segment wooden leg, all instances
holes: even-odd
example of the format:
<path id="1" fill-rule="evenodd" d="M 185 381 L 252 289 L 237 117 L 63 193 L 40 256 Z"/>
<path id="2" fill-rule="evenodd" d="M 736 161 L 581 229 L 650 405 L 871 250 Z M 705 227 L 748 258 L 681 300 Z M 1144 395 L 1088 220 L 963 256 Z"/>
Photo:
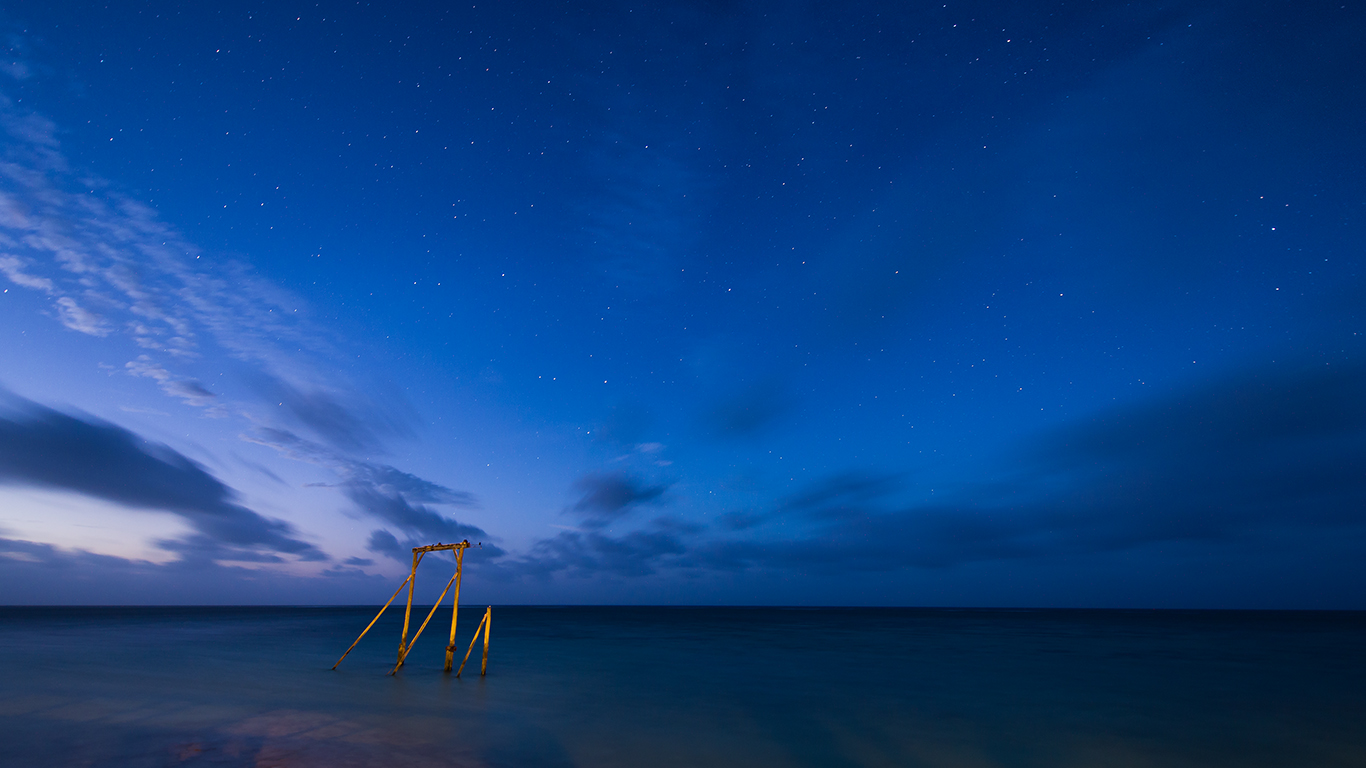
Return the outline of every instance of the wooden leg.
<path id="1" fill-rule="evenodd" d="M 488 618 L 487 611 L 476 631 L 462 663 L 457 671 L 456 675 L 457 679 L 460 675 L 479 638 L 479 634 Z"/>
<path id="2" fill-rule="evenodd" d="M 398 651 L 398 665 L 402 664 L 407 648 L 407 635 L 409 628 L 411 610 L 413 601 L 416 569 L 419 563 L 423 553 L 414 553 L 411 571 L 408 583 L 408 597 L 400 645 Z"/>
<path id="3" fill-rule="evenodd" d="M 393 669 L 389 674 L 393 675 L 404 662 L 408 654 L 420 635 L 427 625 L 456 580 L 456 576 L 453 576 L 422 624 L 414 635 L 403 655 Z"/>
<path id="4" fill-rule="evenodd" d="M 455 639 L 457 627 L 458 613 L 463 562 L 463 548 L 455 550 L 457 561 L 457 567 L 454 598 L 448 644 L 446 648 L 444 669 L 448 674 L 452 668 L 455 649 Z"/>
<path id="5" fill-rule="evenodd" d="M 481 671 L 481 676 L 486 675 L 488 658 L 489 644 L 489 637 L 491 629 L 491 605 L 486 610 L 484 625 L 484 637 L 483 660 Z"/>

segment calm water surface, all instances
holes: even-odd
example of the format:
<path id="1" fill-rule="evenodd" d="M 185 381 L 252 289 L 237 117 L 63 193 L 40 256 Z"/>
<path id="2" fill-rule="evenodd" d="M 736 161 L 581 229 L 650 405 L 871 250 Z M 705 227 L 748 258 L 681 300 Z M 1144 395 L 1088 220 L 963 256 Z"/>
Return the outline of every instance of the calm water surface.
<path id="1" fill-rule="evenodd" d="M 489 673 L 481 679 L 475 658 L 461 680 L 441 672 L 446 632 L 440 611 L 396 678 L 385 675 L 394 661 L 401 615 L 387 614 L 336 673 L 327 670 L 378 608 L 0 608 L 0 734 L 5 766 L 581 766 L 585 768 L 727 766 L 1366 766 L 1366 613 L 1327 613 L 675 608 L 495 607 Z M 462 611 L 459 645 L 466 648 L 483 606 Z"/>

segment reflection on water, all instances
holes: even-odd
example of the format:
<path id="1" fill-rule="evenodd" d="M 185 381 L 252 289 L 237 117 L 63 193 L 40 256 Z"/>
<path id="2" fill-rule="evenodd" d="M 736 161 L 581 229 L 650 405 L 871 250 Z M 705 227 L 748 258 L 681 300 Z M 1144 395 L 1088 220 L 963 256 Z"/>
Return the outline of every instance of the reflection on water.
<path id="1" fill-rule="evenodd" d="M 496 607 L 488 678 L 479 678 L 476 653 L 461 680 L 442 673 L 444 630 L 423 636 L 399 676 L 385 676 L 395 657 L 401 615 L 386 615 L 336 673 L 327 670 L 373 615 L 373 608 L 0 608 L 0 732 L 8 764 L 62 766 L 661 766 L 1366 766 L 1366 614 L 1306 613 L 675 608 Z M 471 607 L 461 618 L 463 650 L 483 608 Z"/>

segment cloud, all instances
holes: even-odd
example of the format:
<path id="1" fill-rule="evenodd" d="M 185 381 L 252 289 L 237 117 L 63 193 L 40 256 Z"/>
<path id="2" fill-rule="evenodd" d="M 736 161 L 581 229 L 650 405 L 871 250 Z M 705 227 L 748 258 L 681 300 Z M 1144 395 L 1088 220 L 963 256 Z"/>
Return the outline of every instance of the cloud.
<path id="1" fill-rule="evenodd" d="M 984 560 L 1031 558 L 1126 550 L 1168 542 L 1203 546 L 1231 544 L 1284 531 L 1325 531 L 1366 526 L 1366 401 L 1366 366 L 1350 367 L 1249 372 L 1142 403 L 1111 409 L 1038 436 L 1005 465 L 983 473 L 1008 479 L 965 484 L 934 503 L 894 504 L 895 483 L 888 477 L 835 476 L 761 514 L 737 514 L 727 527 L 740 531 L 777 518 L 806 532 L 780 540 L 710 540 L 688 555 L 701 567 L 764 567 L 795 568 L 818 564 L 842 570 L 886 570 L 907 567 L 942 567 Z"/>
<path id="2" fill-rule="evenodd" d="M 155 542 L 159 548 L 179 554 L 182 559 L 197 559 L 219 562 L 223 561 L 279 564 L 289 561 L 275 552 L 240 546 L 232 546 L 208 536 L 202 535 L 192 535 L 178 539 L 162 539 Z M 303 561 L 325 561 L 329 558 L 319 550 L 310 549 L 296 554 Z"/>
<path id="3" fill-rule="evenodd" d="M 197 381 L 189 379 L 168 382 L 166 388 L 168 394 L 184 399 L 187 403 L 195 405 L 205 405 L 212 401 L 217 396 Z"/>
<path id="4" fill-rule="evenodd" d="M 32 76 L 32 72 L 30 68 L 26 63 L 18 61 L 9 61 L 5 62 L 0 62 L 0 71 L 19 81 L 27 80 Z"/>
<path id="5" fill-rule="evenodd" d="M 411 547 L 407 548 L 403 547 L 392 533 L 383 529 L 373 530 L 367 540 L 367 549 L 391 558 L 399 562 L 405 562 L 410 555 Z"/>
<path id="6" fill-rule="evenodd" d="M 422 504 L 411 503 L 402 493 L 361 482 L 349 482 L 343 485 L 343 491 L 356 506 L 372 516 L 389 523 L 399 530 L 422 537 L 422 544 L 430 544 L 439 541 L 450 543 L 469 537 L 488 538 L 487 534 L 479 527 L 462 523 Z"/>
<path id="7" fill-rule="evenodd" d="M 6 585 L 7 603 L 40 605 L 63 604 L 96 605 L 159 604 L 364 604 L 382 602 L 393 589 L 390 578 L 368 575 L 355 568 L 333 568 L 323 572 L 324 579 L 261 568 L 226 565 L 194 555 L 161 564 L 62 548 L 46 543 L 0 538 L 0 582 Z M 269 557 L 268 553 L 253 550 L 249 553 Z M 193 543 L 186 546 L 187 554 L 193 550 Z"/>
<path id="8" fill-rule="evenodd" d="M 237 494 L 196 463 L 167 446 L 149 441 L 112 423 L 68 415 L 9 394 L 9 408 L 0 414 L 0 483 L 63 490 L 110 501 L 127 507 L 169 511 L 188 521 L 199 534 L 182 542 L 160 542 L 161 547 L 184 553 L 191 549 L 233 559 L 272 557 L 283 553 L 307 560 L 327 559 L 315 546 L 295 538 L 293 528 L 285 522 L 268 519 L 236 503 Z"/>
<path id="9" fill-rule="evenodd" d="M 589 578 L 602 574 L 626 577 L 639 577 L 651 575 L 668 566 L 668 559 L 682 554 L 686 551 L 681 539 L 670 531 L 635 531 L 615 537 L 595 531 L 583 532 L 567 531 L 536 543 L 525 556 L 479 564 L 479 576 L 498 580 L 504 580 L 528 577 L 544 579 L 558 573 L 580 578 Z"/>
<path id="10" fill-rule="evenodd" d="M 0 274 L 4 274 L 11 281 L 20 286 L 42 291 L 49 294 L 53 292 L 54 286 L 50 279 L 30 275 L 24 271 L 24 264 L 16 257 L 4 255 L 0 255 Z"/>
<path id="11" fill-rule="evenodd" d="M 207 348 L 228 354 L 270 381 L 327 382 L 339 388 L 337 366 L 327 363 L 339 356 L 327 330 L 310 321 L 303 301 L 258 276 L 248 265 L 207 254 L 159 217 L 152 208 L 122 193 L 111 183 L 73 168 L 61 152 L 56 125 L 0 93 L 0 272 L 16 285 L 52 296 L 52 315 L 67 329 L 102 338 L 122 333 L 140 348 L 186 360 L 198 358 Z M 344 449 L 374 446 L 373 434 L 400 434 L 388 416 L 384 428 L 359 423 L 337 395 L 321 395 L 321 386 L 295 383 L 274 402 L 287 402 L 292 415 Z M 166 394 L 212 411 L 212 393 L 190 377 L 174 375 L 144 356 L 139 361 L 165 374 L 133 373 L 155 379 Z"/>
<path id="12" fill-rule="evenodd" d="M 140 355 L 136 360 L 126 363 L 125 367 L 130 375 L 154 379 L 166 394 L 182 399 L 187 405 L 199 407 L 216 406 L 217 395 L 206 388 L 197 380 L 185 378 L 176 378 L 162 366 L 153 362 L 148 355 Z"/>
<path id="13" fill-rule="evenodd" d="M 718 521 L 723 528 L 733 531 L 750 529 L 775 520 L 796 516 L 815 519 L 844 517 L 852 512 L 856 514 L 868 504 L 896 490 L 899 485 L 899 475 L 871 474 L 860 472 L 847 472 L 834 475 L 814 483 L 804 491 L 780 500 L 768 509 L 730 511 L 719 516 Z"/>
<path id="14" fill-rule="evenodd" d="M 536 543 L 524 557 L 492 563 L 485 573 L 496 578 L 545 577 L 555 573 L 636 577 L 667 571 L 820 571 L 830 575 L 951 567 L 980 562 L 1087 556 L 1178 544 L 1209 554 L 1221 547 L 1270 547 L 1289 539 L 1330 543 L 1340 536 L 1366 536 L 1366 389 L 1366 366 L 1285 368 L 1246 371 L 1159 398 L 1105 410 L 1035 436 L 998 463 L 979 468 L 978 475 L 997 479 L 946 485 L 934 500 L 906 501 L 915 490 L 901 473 L 846 472 L 832 475 L 767 506 L 724 514 L 712 530 L 665 522 L 614 537 L 599 530 L 637 505 L 658 500 L 665 490 L 622 475 L 591 475 L 579 483 L 584 495 L 571 510 L 588 518 L 582 530 L 566 531 Z"/>
<path id="15" fill-rule="evenodd" d="M 409 538 L 401 543 L 389 530 L 379 529 L 370 534 L 368 549 L 407 563 L 410 547 L 442 542 L 451 543 L 468 537 L 487 542 L 492 538 L 484 529 L 450 518 L 427 504 L 444 504 L 469 508 L 478 506 L 471 493 L 451 489 L 386 465 L 350 459 L 322 445 L 300 437 L 287 430 L 262 427 L 242 436 L 244 440 L 273 448 L 294 459 L 329 468 L 340 478 L 335 485 L 361 512 L 388 524 Z M 501 554 L 502 550 L 486 543 L 487 550 Z"/>
<path id="16" fill-rule="evenodd" d="M 575 487 L 583 495 L 569 510 L 582 517 L 585 526 L 592 528 L 602 527 L 627 514 L 639 504 L 657 503 L 667 489 L 668 485 L 647 485 L 638 479 L 624 473 L 598 473 L 585 476 L 575 483 Z"/>
<path id="17" fill-rule="evenodd" d="M 375 451 L 386 437 L 405 437 L 411 434 L 404 414 L 396 412 L 390 407 L 371 404 L 361 407 L 346 403 L 346 396 L 317 387 L 304 389 L 289 383 L 279 376 L 261 376 L 257 387 L 267 399 L 284 407 L 291 416 L 330 446 L 343 451 Z"/>
<path id="18" fill-rule="evenodd" d="M 555 536 L 537 541 L 523 554 L 510 558 L 502 549 L 485 547 L 474 562 L 481 577 L 504 581 L 526 578 L 546 579 L 559 572 L 581 578 L 603 575 L 627 577 L 647 576 L 670 566 L 669 560 L 685 553 L 686 549 L 679 535 L 693 535 L 702 529 L 700 525 L 669 517 L 656 517 L 645 530 L 632 530 L 615 536 L 601 530 L 610 524 L 621 521 L 638 506 L 661 503 L 668 484 L 649 485 L 625 472 L 588 474 L 573 485 L 580 494 L 579 500 L 564 511 L 580 516 L 582 528 L 555 527 L 563 530 Z M 401 560 L 408 557 L 407 550 L 383 530 L 371 534 L 370 548 Z"/>
<path id="19" fill-rule="evenodd" d="M 110 332 L 109 326 L 102 317 L 81 307 L 75 300 L 68 297 L 60 297 L 56 302 L 59 319 L 64 326 L 72 330 L 98 337 L 106 337 Z"/>
<path id="20" fill-rule="evenodd" d="M 470 507 L 477 507 L 477 501 L 471 493 L 448 488 L 387 465 L 351 459 L 336 452 L 323 445 L 305 439 L 287 430 L 268 427 L 259 427 L 241 437 L 245 441 L 270 447 L 296 460 L 327 467 L 337 472 L 341 479 L 339 486 L 355 485 L 376 489 L 386 494 L 400 494 L 410 501 Z"/>
<path id="21" fill-rule="evenodd" d="M 777 507 L 779 514 L 794 512 L 830 517 L 841 517 L 845 511 L 886 495 L 896 489 L 898 482 L 897 475 L 880 475 L 857 472 L 849 472 L 832 476 L 817 483 L 800 493 L 783 500 Z"/>

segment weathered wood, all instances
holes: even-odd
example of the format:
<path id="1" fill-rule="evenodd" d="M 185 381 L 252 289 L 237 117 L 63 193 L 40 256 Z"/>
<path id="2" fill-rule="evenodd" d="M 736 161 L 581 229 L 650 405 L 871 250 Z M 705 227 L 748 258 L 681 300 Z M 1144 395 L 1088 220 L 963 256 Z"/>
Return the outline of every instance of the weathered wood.
<path id="1" fill-rule="evenodd" d="M 395 593 L 384 605 L 376 616 L 367 626 L 342 656 L 334 665 L 332 668 L 334 672 L 337 667 L 356 646 L 365 635 L 375 624 L 389 606 L 408 583 L 412 576 L 410 572 L 410 576 L 403 582 Z"/>
<path id="2" fill-rule="evenodd" d="M 403 663 L 411 649 L 445 597 L 447 593 L 455 582 L 458 575 L 453 575 L 447 586 L 443 591 L 426 618 L 415 634 L 412 640 L 405 651 L 389 674 L 392 676 Z"/>
<path id="3" fill-rule="evenodd" d="M 462 570 L 463 566 L 463 552 L 469 545 L 467 540 L 456 546 L 454 550 L 457 561 L 456 579 L 451 622 L 448 643 L 445 654 L 444 671 L 449 673 L 452 668 L 458 617 Z"/>
<path id="4" fill-rule="evenodd" d="M 472 546 L 467 539 L 461 542 L 453 544 L 439 544 L 412 548 L 412 552 L 417 553 L 423 553 L 437 551 L 443 551 L 459 549 L 463 549 Z"/>
<path id="5" fill-rule="evenodd" d="M 409 629 L 411 610 L 414 593 L 416 568 L 425 554 L 413 549 L 413 560 L 408 585 L 408 593 L 407 604 L 398 655 L 397 665 L 401 665 L 406 654 L 407 646 L 407 634 Z"/>
<path id="6" fill-rule="evenodd" d="M 336 669 L 376 623 L 406 585 L 408 593 L 401 636 L 396 663 L 389 674 L 393 676 L 405 662 L 413 646 L 431 620 L 453 584 L 455 588 L 453 600 L 451 625 L 445 657 L 445 671 L 450 672 L 453 663 L 458 617 L 460 592 L 463 574 L 463 554 L 472 544 L 467 540 L 452 544 L 438 544 L 411 548 L 412 562 L 409 575 L 332 668 Z M 427 553 L 436 551 L 454 551 L 457 563 L 457 569 L 429 613 L 410 640 L 407 635 L 411 627 L 411 614 L 415 593 L 416 570 Z M 487 622 L 491 621 L 491 606 L 480 623 L 485 635 L 484 669 L 486 669 L 489 639 Z M 480 629 L 476 629 L 475 637 L 461 665 L 461 671 L 479 637 Z"/>
<path id="7" fill-rule="evenodd" d="M 478 641 L 480 633 L 489 617 L 489 612 L 487 611 L 481 620 L 480 624 L 477 628 L 468 650 L 456 674 L 457 679 L 459 677 L 472 652 L 473 649 Z"/>
<path id="8" fill-rule="evenodd" d="M 484 637 L 483 660 L 481 668 L 481 676 L 486 675 L 488 659 L 490 633 L 491 631 L 491 605 L 486 610 L 484 625 Z"/>

